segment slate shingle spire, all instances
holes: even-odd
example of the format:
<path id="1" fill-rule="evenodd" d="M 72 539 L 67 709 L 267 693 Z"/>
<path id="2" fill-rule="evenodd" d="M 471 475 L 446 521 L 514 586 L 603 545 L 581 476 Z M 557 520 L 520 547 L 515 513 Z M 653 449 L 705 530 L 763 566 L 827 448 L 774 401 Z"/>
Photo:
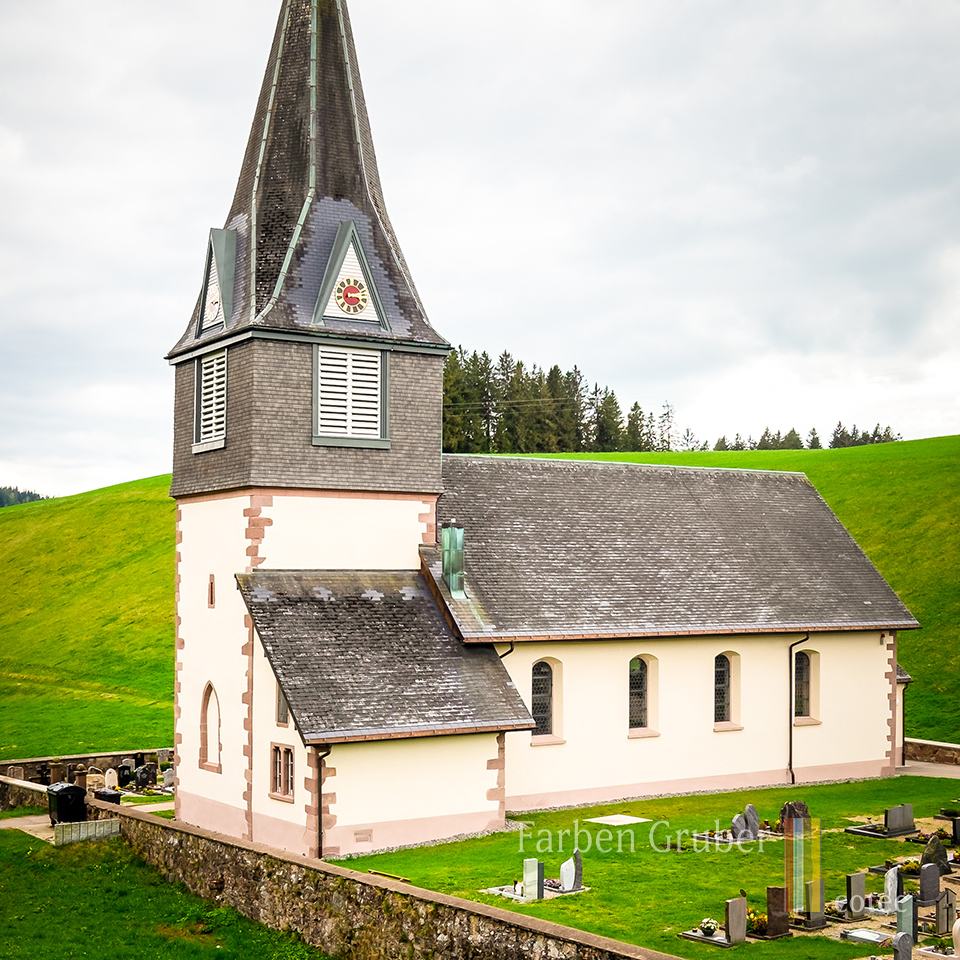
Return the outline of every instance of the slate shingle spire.
<path id="1" fill-rule="evenodd" d="M 233 203 L 223 231 L 212 231 L 212 241 L 205 286 L 186 331 L 169 355 L 170 359 L 249 329 L 345 334 L 359 338 L 446 346 L 429 324 L 385 209 L 345 0 L 284 0 Z M 375 325 L 338 320 L 324 323 L 319 298 L 331 255 L 336 256 L 341 225 L 352 222 L 362 247 L 381 322 Z M 205 302 L 214 288 L 224 314 L 220 323 L 204 321 Z"/>

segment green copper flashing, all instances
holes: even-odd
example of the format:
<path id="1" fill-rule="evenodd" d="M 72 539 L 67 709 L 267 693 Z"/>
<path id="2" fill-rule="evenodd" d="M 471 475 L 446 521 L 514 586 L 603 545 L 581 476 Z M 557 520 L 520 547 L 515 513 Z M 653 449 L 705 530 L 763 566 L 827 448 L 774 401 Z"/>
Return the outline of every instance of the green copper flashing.
<path id="1" fill-rule="evenodd" d="M 368 285 L 381 328 L 389 333 L 390 329 L 379 293 L 375 283 L 354 221 L 348 220 L 341 222 L 325 268 L 324 276 L 314 310 L 313 323 L 318 326 L 324 326 L 324 312 L 329 301 L 345 258 L 352 245 L 355 250 L 364 273 L 364 278 Z"/>

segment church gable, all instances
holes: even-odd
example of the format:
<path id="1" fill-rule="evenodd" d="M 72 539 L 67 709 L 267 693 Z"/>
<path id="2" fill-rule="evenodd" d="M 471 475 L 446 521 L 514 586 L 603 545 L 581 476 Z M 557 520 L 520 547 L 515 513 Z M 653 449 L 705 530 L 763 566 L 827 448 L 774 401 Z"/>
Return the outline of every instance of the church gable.
<path id="1" fill-rule="evenodd" d="M 353 221 L 346 221 L 340 225 L 327 265 L 314 312 L 314 322 L 336 328 L 349 322 L 377 325 L 386 332 L 390 329 L 379 293 Z"/>

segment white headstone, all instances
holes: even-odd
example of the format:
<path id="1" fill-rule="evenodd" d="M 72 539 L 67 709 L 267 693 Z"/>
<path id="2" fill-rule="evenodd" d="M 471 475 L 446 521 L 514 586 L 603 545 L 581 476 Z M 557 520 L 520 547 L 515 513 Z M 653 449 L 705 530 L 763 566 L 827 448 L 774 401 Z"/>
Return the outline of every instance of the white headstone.
<path id="1" fill-rule="evenodd" d="M 955 955 L 960 957 L 960 917 L 954 923 L 952 929 L 952 937 Z"/>
<path id="2" fill-rule="evenodd" d="M 883 910 L 887 913 L 895 913 L 898 895 L 898 886 L 899 868 L 895 866 L 886 872 L 884 882 L 884 897 Z"/>
<path id="3" fill-rule="evenodd" d="M 104 776 L 104 787 L 110 789 L 117 789 L 118 783 L 118 776 L 117 771 L 113 768 L 108 768 Z"/>
<path id="4" fill-rule="evenodd" d="M 539 861 L 535 858 L 528 858 L 523 861 L 523 895 L 525 899 L 538 899 L 538 887 Z"/>
<path id="5" fill-rule="evenodd" d="M 565 892 L 569 892 L 574 889 L 576 868 L 574 859 L 571 858 L 563 863 L 560 868 L 561 891 Z"/>

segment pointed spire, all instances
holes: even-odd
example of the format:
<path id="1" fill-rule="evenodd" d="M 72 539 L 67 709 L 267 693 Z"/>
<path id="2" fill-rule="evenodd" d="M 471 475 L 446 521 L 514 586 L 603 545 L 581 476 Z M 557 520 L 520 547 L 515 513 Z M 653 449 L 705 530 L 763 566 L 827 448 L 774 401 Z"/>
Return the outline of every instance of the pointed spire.
<path id="1" fill-rule="evenodd" d="M 442 347 L 447 345 L 429 324 L 385 208 L 345 0 L 283 0 L 277 27 L 235 195 L 224 229 L 236 235 L 236 259 L 231 313 L 220 327 L 204 327 L 199 301 L 189 326 L 170 357 L 242 332 L 257 329 L 389 340 Z M 376 297 L 380 322 L 325 316 L 327 303 L 317 304 L 322 291 L 329 297 L 330 273 L 341 270 L 344 256 L 337 243 L 347 230 L 361 248 L 355 253 L 370 275 L 360 278 Z"/>

